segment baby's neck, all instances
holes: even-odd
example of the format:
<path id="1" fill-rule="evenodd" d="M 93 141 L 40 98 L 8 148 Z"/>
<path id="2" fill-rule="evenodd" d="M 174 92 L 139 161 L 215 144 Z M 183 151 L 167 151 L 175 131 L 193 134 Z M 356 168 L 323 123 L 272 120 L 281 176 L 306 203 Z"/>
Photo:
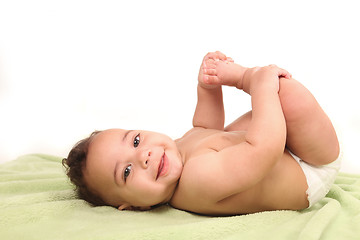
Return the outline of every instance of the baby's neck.
<path id="1" fill-rule="evenodd" d="M 171 201 L 175 193 L 179 183 L 179 179 L 174 185 L 176 186 L 173 188 L 173 190 L 163 202 L 158 205 L 163 204 L 169 204 Z"/>

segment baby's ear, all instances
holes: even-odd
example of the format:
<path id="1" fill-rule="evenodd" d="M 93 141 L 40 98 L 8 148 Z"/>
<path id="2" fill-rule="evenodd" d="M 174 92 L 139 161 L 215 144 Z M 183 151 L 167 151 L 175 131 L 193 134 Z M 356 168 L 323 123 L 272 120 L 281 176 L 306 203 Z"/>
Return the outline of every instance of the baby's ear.
<path id="1" fill-rule="evenodd" d="M 138 210 L 142 211 L 149 210 L 151 209 L 150 205 L 149 207 L 135 207 L 130 205 L 130 204 L 125 203 L 121 205 L 118 208 L 118 210 L 122 211 L 123 210 L 127 210 L 140 211 Z"/>
<path id="2" fill-rule="evenodd" d="M 122 211 L 123 210 L 134 210 L 132 206 L 130 204 L 126 203 L 122 204 L 118 207 L 118 210 Z"/>

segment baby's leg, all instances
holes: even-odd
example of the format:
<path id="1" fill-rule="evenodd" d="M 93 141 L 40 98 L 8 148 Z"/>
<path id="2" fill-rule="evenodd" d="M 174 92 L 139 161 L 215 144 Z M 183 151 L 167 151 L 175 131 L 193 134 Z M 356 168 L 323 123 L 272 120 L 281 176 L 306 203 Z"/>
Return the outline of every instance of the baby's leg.
<path id="1" fill-rule="evenodd" d="M 282 107 L 286 122 L 287 130 L 287 147 L 295 154 L 308 163 L 315 165 L 324 165 L 336 160 L 339 154 L 339 144 L 335 130 L 330 120 L 312 94 L 300 83 L 293 79 L 288 79 L 280 78 L 280 89 L 279 94 Z"/>
<path id="2" fill-rule="evenodd" d="M 279 95 L 286 122 L 287 130 L 287 147 L 295 154 L 308 163 L 315 165 L 322 165 L 330 163 L 338 157 L 339 151 L 339 145 L 335 130 L 330 120 L 311 93 L 301 84 L 297 81 L 293 79 L 280 78 L 280 88 Z M 220 64 L 216 69 L 215 74 L 211 74 L 214 79 L 219 78 L 220 82 L 222 77 L 233 78 L 239 78 L 234 80 L 226 79 L 227 82 L 232 82 L 241 81 L 242 76 L 238 74 L 231 74 L 231 72 L 239 74 L 241 66 L 233 63 L 231 64 Z M 236 131 L 246 130 L 251 120 L 251 111 L 236 120 L 231 124 L 225 128 L 225 131 Z M 234 71 L 237 67 L 239 71 Z"/>

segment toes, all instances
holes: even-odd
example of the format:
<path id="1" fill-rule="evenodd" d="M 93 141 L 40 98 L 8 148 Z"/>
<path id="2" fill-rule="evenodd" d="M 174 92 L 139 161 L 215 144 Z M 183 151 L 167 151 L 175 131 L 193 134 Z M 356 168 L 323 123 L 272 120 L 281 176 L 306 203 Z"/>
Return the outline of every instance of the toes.
<path id="1" fill-rule="evenodd" d="M 216 69 L 210 68 L 204 68 L 203 71 L 204 74 L 211 75 L 216 75 L 217 73 Z"/>
<path id="2" fill-rule="evenodd" d="M 203 62 L 203 67 L 206 68 L 215 68 L 216 66 L 216 61 L 212 59 L 208 59 Z"/>
<path id="3" fill-rule="evenodd" d="M 204 82 L 207 84 L 215 84 L 219 82 L 219 78 L 216 76 L 205 75 L 204 78 Z"/>
<path id="4" fill-rule="evenodd" d="M 226 55 L 218 51 L 214 52 L 210 52 L 205 55 L 204 60 L 212 59 L 214 60 L 218 59 L 222 60 L 226 60 L 227 56 L 226 58 Z"/>
<path id="5" fill-rule="evenodd" d="M 204 60 L 206 60 L 213 59 L 213 60 L 217 58 L 217 54 L 214 52 L 210 52 L 206 54 L 204 58 Z"/>
<path id="6" fill-rule="evenodd" d="M 221 51 L 217 51 L 215 52 L 220 60 L 226 60 L 227 59 L 226 55 L 220 52 Z"/>

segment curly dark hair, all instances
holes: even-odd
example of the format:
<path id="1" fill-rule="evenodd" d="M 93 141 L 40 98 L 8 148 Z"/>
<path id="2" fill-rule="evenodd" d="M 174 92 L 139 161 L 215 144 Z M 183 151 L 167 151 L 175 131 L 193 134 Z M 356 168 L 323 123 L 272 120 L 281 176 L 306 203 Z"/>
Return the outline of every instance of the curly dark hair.
<path id="1" fill-rule="evenodd" d="M 87 154 L 88 152 L 89 146 L 92 140 L 97 134 L 102 131 L 94 131 L 90 136 L 76 143 L 69 153 L 67 158 L 62 159 L 62 164 L 65 168 L 66 174 L 75 186 L 75 190 L 80 198 L 90 203 L 95 206 L 99 206 L 108 205 L 96 194 L 89 189 L 86 184 L 84 178 L 83 174 L 83 170 L 86 165 Z"/>

